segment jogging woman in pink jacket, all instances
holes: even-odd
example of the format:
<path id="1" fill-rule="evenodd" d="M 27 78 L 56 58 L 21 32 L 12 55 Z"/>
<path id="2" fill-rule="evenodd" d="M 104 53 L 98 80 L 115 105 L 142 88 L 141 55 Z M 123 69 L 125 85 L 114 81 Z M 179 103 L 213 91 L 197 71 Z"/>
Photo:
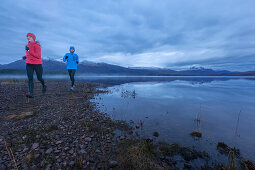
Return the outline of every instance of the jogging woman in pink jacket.
<path id="1" fill-rule="evenodd" d="M 29 82 L 28 81 L 29 88 L 29 92 L 26 96 L 26 97 L 31 98 L 33 98 L 33 91 L 34 87 L 33 78 L 34 71 L 36 72 L 37 78 L 41 83 L 42 85 L 42 92 L 45 93 L 46 91 L 46 86 L 44 81 L 42 77 L 43 72 L 41 54 L 41 47 L 39 42 L 35 41 L 36 39 L 35 35 L 31 33 L 29 33 L 27 34 L 28 44 L 25 46 L 26 54 L 23 58 L 25 61 L 26 59 L 26 69 Z"/>

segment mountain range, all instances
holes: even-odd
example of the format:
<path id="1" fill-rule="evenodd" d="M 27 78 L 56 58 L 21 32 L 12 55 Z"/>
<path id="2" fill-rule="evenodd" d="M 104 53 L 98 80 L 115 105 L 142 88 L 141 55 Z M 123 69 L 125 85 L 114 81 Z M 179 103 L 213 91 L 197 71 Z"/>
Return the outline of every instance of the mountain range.
<path id="1" fill-rule="evenodd" d="M 170 69 L 164 68 L 132 67 L 128 67 L 128 68 L 116 65 L 109 64 L 105 63 L 96 63 L 88 61 L 84 61 L 78 64 L 78 74 L 99 75 L 126 75 L 149 76 L 220 76 L 218 75 L 227 76 L 255 76 L 255 71 L 243 72 L 232 72 L 225 70 L 217 70 L 209 69 L 201 67 L 191 67 L 190 69 L 179 71 L 172 70 Z M 24 60 L 18 60 L 8 64 L 0 65 L 0 74 L 4 74 L 25 73 L 25 69 L 26 65 Z M 59 74 L 66 73 L 65 63 L 59 61 L 53 60 L 43 60 L 43 68 L 45 73 L 52 74 Z"/>

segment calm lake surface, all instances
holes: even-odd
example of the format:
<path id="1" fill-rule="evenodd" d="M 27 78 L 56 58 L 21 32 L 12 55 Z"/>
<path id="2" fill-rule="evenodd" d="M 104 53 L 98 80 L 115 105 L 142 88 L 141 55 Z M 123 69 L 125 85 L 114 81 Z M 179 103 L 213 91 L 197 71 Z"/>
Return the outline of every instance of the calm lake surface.
<path id="1" fill-rule="evenodd" d="M 112 119 L 130 121 L 135 125 L 143 123 L 142 128 L 137 129 L 137 133 L 144 137 L 150 137 L 158 141 L 163 141 L 171 143 L 175 142 L 185 146 L 191 146 L 203 151 L 207 151 L 212 156 L 217 159 L 222 157 L 216 149 L 218 142 L 223 142 L 230 146 L 240 149 L 241 155 L 245 158 L 255 161 L 255 77 L 158 77 L 117 77 L 107 76 L 101 77 L 93 76 L 76 76 L 77 81 L 95 82 L 99 83 L 106 84 L 109 93 L 100 94 L 92 101 L 97 104 L 97 108 L 102 112 L 107 113 Z M 67 75 L 55 76 L 49 76 L 45 75 L 45 80 L 69 80 Z M 202 139 L 196 140 L 189 135 L 193 131 L 202 131 Z M 26 79 L 26 76 L 16 77 L 7 76 L 9 78 Z M 159 133 L 158 138 L 152 136 L 155 131 Z M 200 125 L 195 119 L 200 116 Z M 1 80 L 7 77 L 0 76 Z"/>
<path id="2" fill-rule="evenodd" d="M 255 160 L 255 81 L 254 77 L 248 77 L 244 78 L 236 77 L 229 78 L 225 77 L 155 77 L 148 78 L 142 77 L 112 77 L 105 80 L 104 78 L 104 82 L 112 85 L 108 87 L 109 93 L 99 95 L 95 100 L 100 110 L 110 115 L 113 119 L 120 120 L 132 121 L 136 124 L 143 123 L 143 128 L 137 130 L 143 137 L 153 137 L 153 132 L 159 132 L 159 137 L 155 140 L 173 143 L 174 142 L 187 146 L 192 146 L 200 150 L 205 150 L 215 157 L 221 157 L 216 149 L 218 142 L 223 142 L 230 146 L 240 149 L 241 155 L 245 158 Z M 189 134 L 193 131 L 199 131 L 201 128 L 202 138 L 198 140 L 194 140 Z M 200 125 L 194 120 L 200 116 Z"/>

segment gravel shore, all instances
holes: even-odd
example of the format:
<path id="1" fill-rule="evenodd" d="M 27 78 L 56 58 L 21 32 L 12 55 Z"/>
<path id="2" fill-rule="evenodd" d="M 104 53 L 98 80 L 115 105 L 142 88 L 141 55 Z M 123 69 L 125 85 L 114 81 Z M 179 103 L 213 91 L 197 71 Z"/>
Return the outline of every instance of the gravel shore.
<path id="1" fill-rule="evenodd" d="M 1 80 L 0 85 L 0 170 L 9 169 L 22 169 L 27 170 L 48 169 L 139 169 L 226 169 L 231 169 L 235 168 L 242 169 L 255 169 L 255 164 L 249 160 L 242 160 L 238 150 L 234 150 L 223 143 L 218 144 L 218 149 L 225 154 L 233 153 L 232 162 L 221 163 L 214 159 L 205 151 L 198 151 L 192 148 L 181 146 L 177 143 L 169 144 L 161 142 L 157 142 L 149 138 L 145 139 L 135 135 L 139 126 L 121 121 L 112 120 L 105 114 L 98 111 L 96 107 L 96 103 L 91 102 L 99 93 L 108 93 L 107 88 L 103 88 L 99 84 L 83 82 L 77 82 L 75 91 L 70 91 L 70 82 L 64 81 L 47 81 L 47 92 L 43 95 L 41 85 L 37 81 L 35 84 L 34 98 L 30 99 L 26 98 L 27 89 L 27 82 L 22 80 Z M 155 132 L 153 137 L 157 137 L 159 134 Z"/>
<path id="2" fill-rule="evenodd" d="M 1 95 L 0 102 L 1 107 L 0 114 L 0 169 L 9 169 L 17 167 L 20 169 L 85 169 L 107 169 L 116 167 L 118 163 L 116 159 L 116 138 L 114 138 L 114 130 L 118 128 L 122 130 L 125 125 L 121 122 L 115 122 L 111 120 L 105 115 L 96 111 L 95 104 L 90 102 L 96 94 L 105 92 L 96 89 L 97 84 L 81 82 L 76 83 L 76 91 L 70 91 L 70 82 L 58 82 L 52 81 L 47 83 L 48 88 L 46 94 L 41 93 L 41 85 L 37 82 L 35 85 L 35 95 L 33 99 L 27 99 L 25 95 L 27 91 L 27 84 L 25 81 L 11 80 L 1 81 L 0 91 Z"/>

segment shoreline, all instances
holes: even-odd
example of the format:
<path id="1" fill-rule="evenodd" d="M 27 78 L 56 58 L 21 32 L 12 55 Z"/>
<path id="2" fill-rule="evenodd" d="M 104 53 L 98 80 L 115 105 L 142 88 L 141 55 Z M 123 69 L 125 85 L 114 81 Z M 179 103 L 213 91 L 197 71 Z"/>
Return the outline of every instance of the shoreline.
<path id="1" fill-rule="evenodd" d="M 35 99 L 27 99 L 25 96 L 27 89 L 26 81 L 18 80 L 5 80 L 1 82 L 0 90 L 2 95 L 0 101 L 1 106 L 0 114 L 1 116 L 0 121 L 1 125 L 0 132 L 0 161 L 0 169 L 9 169 L 15 167 L 15 163 L 19 169 L 90 169 L 146 169 L 150 167 L 153 169 L 178 169 L 180 162 L 183 168 L 188 169 L 194 168 L 190 161 L 194 160 L 198 158 L 207 161 L 211 159 L 206 152 L 202 152 L 176 144 L 168 144 L 159 142 L 155 142 L 151 139 L 136 138 L 133 134 L 133 127 L 124 122 L 112 120 L 105 114 L 101 113 L 97 110 L 96 105 L 90 101 L 99 93 L 106 93 L 108 89 L 102 90 L 98 90 L 99 84 L 94 83 L 76 82 L 76 91 L 70 92 L 70 82 L 60 81 L 47 81 L 47 93 L 42 95 L 41 86 L 37 81 L 35 84 Z M 205 168 L 213 168 L 218 167 L 224 168 L 225 165 L 215 164 L 215 167 L 211 167 L 205 164 Z M 13 156 L 8 154 L 8 150 L 12 152 Z M 230 152 L 232 149 L 225 146 Z M 248 161 L 247 164 L 254 165 Z M 180 154 L 180 158 L 175 158 Z M 118 135 L 116 131 L 121 132 Z"/>

